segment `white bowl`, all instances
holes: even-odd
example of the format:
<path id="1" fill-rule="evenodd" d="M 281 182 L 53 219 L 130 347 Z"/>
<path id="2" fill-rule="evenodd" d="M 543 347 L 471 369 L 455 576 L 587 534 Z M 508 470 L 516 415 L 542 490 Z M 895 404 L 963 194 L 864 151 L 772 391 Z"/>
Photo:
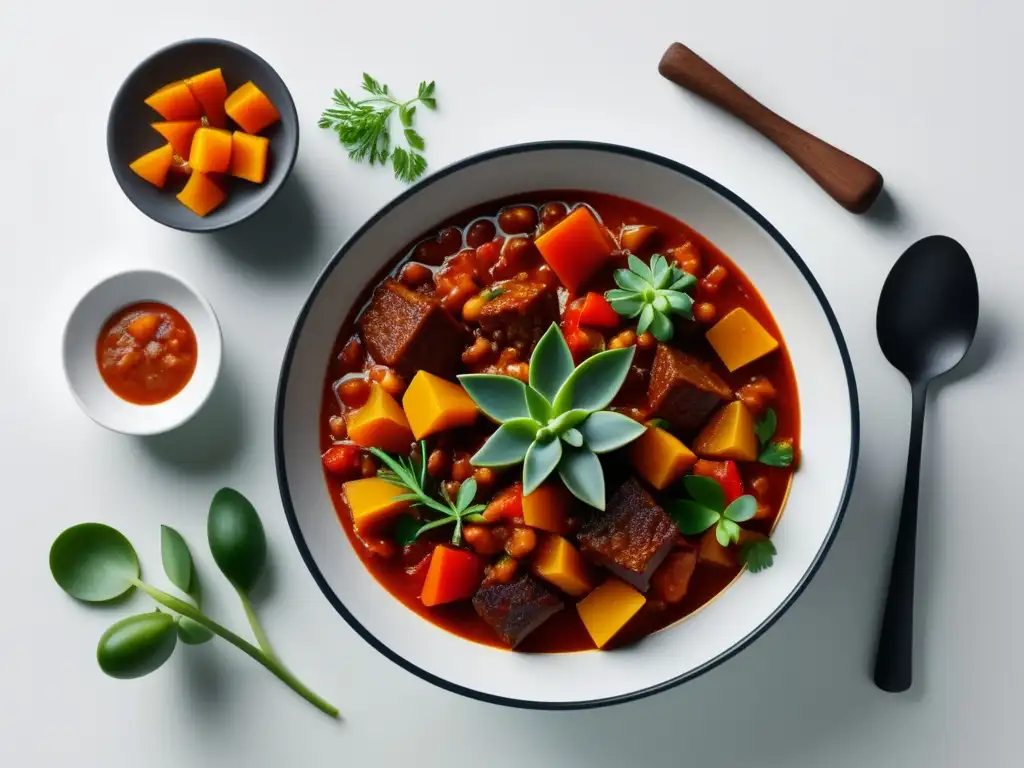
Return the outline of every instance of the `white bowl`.
<path id="1" fill-rule="evenodd" d="M 300 313 L 284 357 L 275 418 L 275 451 L 283 504 L 299 550 L 324 595 L 356 631 L 381 653 L 415 674 L 453 692 L 500 704 L 551 709 L 569 709 L 617 703 L 653 693 L 690 679 L 724 661 L 760 636 L 796 599 L 820 565 L 838 530 L 852 484 L 858 448 L 858 404 L 851 362 L 835 316 L 806 265 L 776 229 L 738 196 L 696 171 L 662 157 L 619 146 L 578 142 L 554 142 L 515 146 L 484 153 L 441 170 L 387 205 L 352 236 L 323 271 Z M 319 451 L 321 389 L 336 333 L 364 287 L 407 242 L 464 209 L 489 200 L 542 189 L 577 189 L 610 193 L 654 207 L 686 222 L 716 244 L 751 278 L 764 297 L 784 335 L 796 373 L 801 407 L 801 465 L 773 539 L 779 551 L 774 567 L 756 575 L 744 575 L 698 613 L 619 651 L 544 655 L 511 652 L 467 641 L 421 618 L 390 595 L 363 566 L 337 520 L 322 473 Z"/>
<path id="2" fill-rule="evenodd" d="M 86 414 L 100 425 L 117 432 L 136 435 L 153 435 L 169 431 L 188 421 L 205 403 L 213 389 L 220 370 L 222 354 L 221 331 L 213 308 L 197 291 L 181 279 L 162 272 L 147 270 L 133 270 L 114 275 L 97 284 L 81 299 L 68 320 L 63 339 L 63 362 L 66 379 L 76 400 Z M 152 405 L 133 404 L 115 395 L 101 378 L 96 357 L 96 340 L 108 319 L 122 307 L 145 301 L 155 301 L 171 306 L 187 320 L 196 335 L 197 361 L 193 376 L 180 392 L 165 402 Z"/>

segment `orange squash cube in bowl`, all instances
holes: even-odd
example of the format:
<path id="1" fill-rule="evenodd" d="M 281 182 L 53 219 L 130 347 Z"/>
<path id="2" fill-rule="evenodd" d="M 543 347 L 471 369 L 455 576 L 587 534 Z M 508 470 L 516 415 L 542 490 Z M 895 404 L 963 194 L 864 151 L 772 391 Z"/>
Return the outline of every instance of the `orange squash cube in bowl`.
<path id="1" fill-rule="evenodd" d="M 254 135 L 280 119 L 279 112 L 269 99 L 251 80 L 237 89 L 226 100 L 224 106 L 227 115 L 247 133 Z"/>
<path id="2" fill-rule="evenodd" d="M 168 141 L 176 154 L 182 158 L 188 158 L 194 135 L 202 125 L 201 120 L 182 120 L 177 121 L 153 122 L 152 127 Z"/>
<path id="3" fill-rule="evenodd" d="M 160 89 L 144 100 L 151 107 L 167 121 L 193 120 L 202 118 L 202 107 L 192 94 L 184 81 L 177 81 Z"/>
<path id="4" fill-rule="evenodd" d="M 232 134 L 227 130 L 205 127 L 201 127 L 195 133 L 189 155 L 189 165 L 196 171 L 204 173 L 222 173 L 228 171 L 231 163 L 232 143 Z"/>
<path id="5" fill-rule="evenodd" d="M 230 175 L 259 184 L 264 181 L 266 172 L 269 143 L 269 139 L 249 134 L 239 131 L 235 131 L 232 136 L 232 145 L 230 165 Z"/>
<path id="6" fill-rule="evenodd" d="M 195 98 L 201 106 L 210 125 L 219 128 L 225 128 L 227 123 L 224 105 L 228 95 L 228 88 L 219 67 L 185 79 L 185 83 Z"/>
<path id="7" fill-rule="evenodd" d="M 227 196 L 225 192 L 220 185 L 206 174 L 198 171 L 193 171 L 181 192 L 177 195 L 177 199 L 183 204 L 199 216 L 205 216 L 223 203 Z"/>
<path id="8" fill-rule="evenodd" d="M 172 163 L 174 152 L 171 144 L 167 144 L 162 147 L 145 154 L 130 164 L 130 169 L 147 181 L 159 188 L 163 188 Z"/>

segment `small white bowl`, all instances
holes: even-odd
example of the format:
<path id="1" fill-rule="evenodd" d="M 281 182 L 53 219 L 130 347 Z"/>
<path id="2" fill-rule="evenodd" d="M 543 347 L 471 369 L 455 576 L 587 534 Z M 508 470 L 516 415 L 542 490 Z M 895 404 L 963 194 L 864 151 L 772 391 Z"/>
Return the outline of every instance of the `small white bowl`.
<path id="1" fill-rule="evenodd" d="M 221 367 L 222 341 L 220 327 L 213 308 L 195 289 L 181 279 L 162 272 L 147 270 L 133 270 L 111 276 L 89 290 L 72 312 L 65 329 L 63 341 L 63 363 L 66 379 L 76 400 L 86 414 L 100 425 L 114 431 L 135 435 L 153 435 L 170 431 L 186 422 L 200 410 L 213 390 Z M 177 310 L 190 324 L 196 337 L 197 363 L 192 377 L 180 392 L 165 402 L 152 405 L 139 405 L 128 402 L 112 392 L 101 377 L 96 357 L 97 338 L 108 319 L 123 307 L 143 301 L 161 302 Z"/>

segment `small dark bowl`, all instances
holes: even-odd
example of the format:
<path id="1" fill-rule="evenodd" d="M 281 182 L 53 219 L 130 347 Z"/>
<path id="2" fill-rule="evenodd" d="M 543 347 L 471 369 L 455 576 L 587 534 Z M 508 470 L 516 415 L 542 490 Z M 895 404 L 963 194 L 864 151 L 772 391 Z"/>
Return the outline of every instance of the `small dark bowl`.
<path id="1" fill-rule="evenodd" d="M 240 45 L 221 39 L 192 39 L 173 44 L 154 53 L 134 69 L 117 92 L 108 117 L 107 150 L 114 176 L 124 193 L 137 208 L 157 222 L 182 231 L 207 232 L 224 228 L 242 221 L 258 211 L 276 194 L 291 171 L 297 155 L 299 131 L 296 109 L 289 91 L 276 71 L 258 55 Z M 230 93 L 236 88 L 251 80 L 264 92 L 280 112 L 281 120 L 260 133 L 270 139 L 267 175 L 263 184 L 254 184 L 240 179 L 228 178 L 228 198 L 220 207 L 204 217 L 197 216 L 175 198 L 186 176 L 172 173 L 163 189 L 157 188 L 134 173 L 128 166 L 138 157 L 165 144 L 163 137 L 149 126 L 164 119 L 143 101 L 161 86 L 217 67 L 221 68 Z"/>

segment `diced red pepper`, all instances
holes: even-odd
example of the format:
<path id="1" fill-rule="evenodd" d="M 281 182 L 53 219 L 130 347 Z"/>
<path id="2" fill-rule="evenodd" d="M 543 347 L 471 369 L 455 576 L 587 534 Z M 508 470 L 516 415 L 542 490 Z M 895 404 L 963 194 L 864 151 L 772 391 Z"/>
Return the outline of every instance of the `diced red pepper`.
<path id="1" fill-rule="evenodd" d="M 586 326 L 602 328 L 617 328 L 621 318 L 602 294 L 590 292 L 586 296 L 579 317 L 579 323 Z"/>
<path id="2" fill-rule="evenodd" d="M 361 466 L 362 452 L 358 445 L 350 444 L 332 445 L 322 456 L 323 465 L 330 474 L 348 478 L 361 474 Z"/>
<path id="3" fill-rule="evenodd" d="M 437 546 L 431 556 L 421 596 L 422 605 L 429 607 L 469 598 L 475 593 L 483 578 L 483 560 L 472 552 L 442 544 Z"/>
<path id="4" fill-rule="evenodd" d="M 744 494 L 743 481 L 736 464 L 733 460 L 721 461 L 713 461 L 701 459 L 697 461 L 693 468 L 693 474 L 708 477 L 717 481 L 723 489 L 726 505 L 730 503 Z"/>
<path id="5" fill-rule="evenodd" d="M 487 506 L 483 513 L 484 518 L 489 522 L 510 521 L 516 519 L 522 519 L 523 515 L 522 490 L 522 483 L 517 481 L 497 494 Z"/>

